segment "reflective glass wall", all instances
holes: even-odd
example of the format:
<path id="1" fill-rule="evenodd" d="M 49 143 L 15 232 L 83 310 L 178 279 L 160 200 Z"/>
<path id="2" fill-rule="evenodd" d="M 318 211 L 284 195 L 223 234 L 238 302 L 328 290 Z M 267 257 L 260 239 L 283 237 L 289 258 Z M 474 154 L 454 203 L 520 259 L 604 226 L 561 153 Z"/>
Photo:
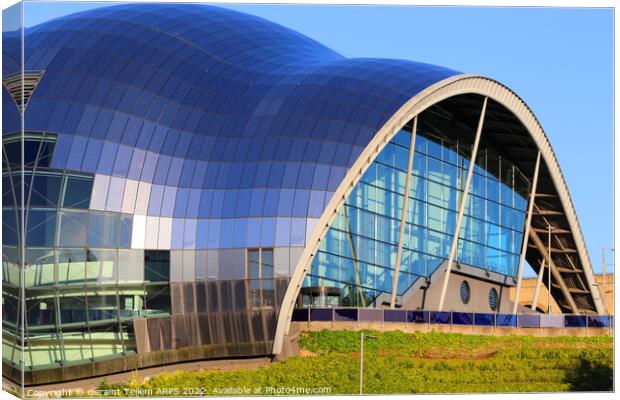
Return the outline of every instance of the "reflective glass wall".
<path id="1" fill-rule="evenodd" d="M 89 210 L 94 175 L 50 168 L 50 162 L 56 143 L 56 136 L 27 132 L 23 138 L 24 158 L 19 157 L 22 144 L 18 135 L 4 135 L 3 142 L 5 169 L 3 176 L 3 236 L 4 240 L 3 265 L 3 282 L 5 290 L 3 318 L 9 325 L 18 311 L 12 299 L 10 288 L 19 287 L 19 266 L 16 262 L 19 245 L 19 224 L 12 211 L 23 184 L 25 203 L 25 239 L 23 281 L 26 305 L 25 312 L 26 336 L 23 364 L 26 370 L 63 366 L 136 352 L 130 320 L 138 316 L 170 314 L 169 283 L 169 251 L 130 249 L 132 230 L 132 216 L 127 214 Z"/>
<path id="2" fill-rule="evenodd" d="M 372 306 L 381 293 L 391 294 L 394 267 L 396 259 L 411 140 L 411 123 L 388 143 L 349 195 L 322 243 L 304 283 L 305 288 L 322 287 L 337 288 L 340 292 L 340 304 L 346 306 Z M 420 115 L 415 145 L 398 286 L 398 295 L 402 295 L 421 277 L 429 277 L 448 257 L 455 230 L 458 210 L 466 177 L 472 146 L 468 135 L 438 129 L 435 122 L 437 118 L 430 110 Z M 524 225 L 529 182 L 512 163 L 499 155 L 484 140 L 479 150 L 458 243 L 457 262 L 509 276 L 516 276 Z"/>
<path id="3" fill-rule="evenodd" d="M 22 237 L 21 233 L 22 217 L 21 208 L 23 203 L 22 184 L 23 170 L 19 161 L 23 139 L 21 114 L 19 110 L 23 109 L 22 82 L 23 68 L 21 56 L 23 13 L 22 2 L 2 10 L 2 49 L 3 55 L 2 84 L 2 125 L 3 141 L 10 132 L 13 149 L 19 150 L 13 163 L 9 163 L 3 145 L 2 164 L 2 172 L 3 176 L 2 189 L 3 204 L 2 217 L 2 339 L 3 376 L 9 376 L 13 382 L 22 383 L 23 349 L 24 342 L 23 327 L 23 291 L 21 287 Z M 3 380 L 3 389 L 19 395 L 21 390 L 10 382 Z"/>

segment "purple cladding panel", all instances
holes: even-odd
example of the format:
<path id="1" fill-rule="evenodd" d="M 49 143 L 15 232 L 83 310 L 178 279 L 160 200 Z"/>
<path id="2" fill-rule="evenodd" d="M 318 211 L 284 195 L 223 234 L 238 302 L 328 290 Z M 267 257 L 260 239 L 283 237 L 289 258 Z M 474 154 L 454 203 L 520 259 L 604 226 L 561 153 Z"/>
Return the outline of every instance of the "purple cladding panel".
<path id="1" fill-rule="evenodd" d="M 385 311 L 384 309 L 384 318 L 386 322 L 406 322 L 407 320 L 407 311 L 405 310 L 390 310 L 386 309 Z"/>
<path id="2" fill-rule="evenodd" d="M 337 321 L 350 321 L 354 322 L 357 321 L 358 317 L 358 309 L 342 308 L 344 309 L 335 309 L 334 312 L 334 320 Z"/>
<path id="3" fill-rule="evenodd" d="M 332 321 L 333 319 L 333 309 L 329 308 L 325 309 L 310 309 L 310 320 L 313 321 Z"/>

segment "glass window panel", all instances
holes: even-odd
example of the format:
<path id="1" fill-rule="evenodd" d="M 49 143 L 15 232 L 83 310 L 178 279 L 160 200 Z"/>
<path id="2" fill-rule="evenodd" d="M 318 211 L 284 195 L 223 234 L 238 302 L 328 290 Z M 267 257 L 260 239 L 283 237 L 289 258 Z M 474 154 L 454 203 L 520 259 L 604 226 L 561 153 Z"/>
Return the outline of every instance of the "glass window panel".
<path id="1" fill-rule="evenodd" d="M 170 280 L 170 251 L 164 250 L 144 250 L 144 280 L 148 282 L 166 282 Z"/>
<path id="2" fill-rule="evenodd" d="M 88 247 L 104 247 L 111 248 L 118 247 L 118 243 L 120 228 L 119 214 L 115 213 L 110 213 L 92 212 L 89 214 L 88 237 Z"/>
<path id="3" fill-rule="evenodd" d="M 34 181 L 31 189 L 30 186 L 26 186 L 26 190 L 30 191 L 30 195 L 29 206 L 49 206 L 53 207 L 57 206 L 61 187 L 61 175 L 37 172 L 34 177 Z M 26 176 L 26 182 L 29 182 L 31 176 Z"/>
<path id="4" fill-rule="evenodd" d="M 87 318 L 86 313 L 86 300 L 84 294 L 79 294 L 61 293 L 58 299 L 62 324 L 67 324 L 81 322 L 85 322 Z M 81 351 L 76 358 L 76 354 L 70 355 L 76 351 L 68 351 L 65 348 L 65 353 L 69 353 L 67 359 L 68 362 L 72 359 L 78 359 L 89 358 L 90 354 L 86 357 Z M 68 339 L 73 335 L 69 334 L 69 335 L 63 335 L 66 341 Z M 86 339 L 83 335 L 82 340 Z"/>
<path id="5" fill-rule="evenodd" d="M 67 176 L 65 180 L 64 192 L 62 198 L 62 207 L 69 208 L 88 208 L 89 206 L 91 194 L 93 186 L 93 178 L 89 177 Z"/>
<path id="6" fill-rule="evenodd" d="M 273 249 L 261 249 L 261 278 L 266 279 L 272 279 L 274 276 L 274 253 Z"/>
<path id="7" fill-rule="evenodd" d="M 118 278 L 119 284 L 134 283 L 141 283 L 144 279 L 144 264 L 145 260 L 144 255 L 144 250 L 118 250 Z"/>
<path id="8" fill-rule="evenodd" d="M 120 248 L 131 248 L 133 217 L 132 215 L 127 215 L 121 214 L 119 217 L 119 232 L 118 241 L 119 239 L 118 246 Z"/>
<path id="9" fill-rule="evenodd" d="M 88 297 L 88 316 L 89 322 L 93 321 L 110 320 L 116 320 L 119 307 L 117 300 L 116 293 L 109 293 L 103 292 L 94 292 L 94 295 Z M 101 338 L 101 331 L 97 329 L 93 329 L 91 332 L 91 341 L 93 336 Z"/>
<path id="10" fill-rule="evenodd" d="M 58 242 L 58 246 L 67 246 L 72 247 L 85 246 L 87 235 L 88 214 L 84 211 L 61 211 L 60 216 Z"/>
<path id="11" fill-rule="evenodd" d="M 146 303 L 145 301 L 147 315 L 168 315 L 171 313 L 170 290 L 169 285 L 151 285 L 146 287 Z"/>
<path id="12" fill-rule="evenodd" d="M 57 280 L 59 285 L 69 285 L 74 284 L 83 285 L 86 275 L 86 250 L 82 248 L 82 249 L 56 249 L 57 265 Z"/>
<path id="13" fill-rule="evenodd" d="M 29 209 L 26 219 L 26 245 L 31 246 L 52 247 L 55 242 L 56 220 L 57 214 L 55 210 L 35 209 Z"/>
<path id="14" fill-rule="evenodd" d="M 89 249 L 87 251 L 86 274 L 86 278 L 87 284 L 115 283 L 117 279 L 117 250 L 111 250 Z"/>
<path id="15" fill-rule="evenodd" d="M 51 286 L 54 282 L 54 271 L 55 255 L 53 249 L 45 248 L 41 249 L 31 248 L 27 248 L 25 251 L 25 260 L 24 277 L 26 286 Z"/>

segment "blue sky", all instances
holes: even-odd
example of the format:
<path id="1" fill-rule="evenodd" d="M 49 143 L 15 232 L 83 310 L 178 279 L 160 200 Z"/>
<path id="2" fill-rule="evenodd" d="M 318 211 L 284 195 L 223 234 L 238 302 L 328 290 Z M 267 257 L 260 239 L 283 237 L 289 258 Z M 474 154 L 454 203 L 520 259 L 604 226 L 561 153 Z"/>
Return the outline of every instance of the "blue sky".
<path id="1" fill-rule="evenodd" d="M 222 6 L 257 15 L 294 29 L 325 44 L 346 56 L 355 57 L 379 57 L 408 59 L 446 66 L 461 71 L 489 76 L 505 84 L 522 97 L 538 117 L 550 139 L 563 171 L 582 227 L 595 271 L 601 271 L 601 247 L 613 246 L 613 10 L 598 8 L 530 8 L 381 6 L 271 5 L 237 5 L 223 4 Z M 105 5 L 101 3 L 25 3 L 25 25 L 30 26 L 61 15 Z"/>

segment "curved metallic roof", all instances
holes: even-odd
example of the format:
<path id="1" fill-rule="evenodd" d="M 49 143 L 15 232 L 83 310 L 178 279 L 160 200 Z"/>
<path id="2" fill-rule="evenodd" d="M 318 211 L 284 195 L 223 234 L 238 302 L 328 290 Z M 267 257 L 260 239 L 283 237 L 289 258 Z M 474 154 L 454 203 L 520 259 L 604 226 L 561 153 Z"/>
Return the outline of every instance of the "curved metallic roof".
<path id="1" fill-rule="evenodd" d="M 229 10 L 206 6 L 153 4 L 146 8 L 136 3 L 87 11 L 54 20 L 28 29 L 25 34 L 25 70 L 45 70 L 44 74 L 27 105 L 25 130 L 54 132 L 61 136 L 53 166 L 65 168 L 74 151 L 86 151 L 90 141 L 97 140 L 101 148 L 106 141 L 111 149 L 120 146 L 148 151 L 151 158 L 167 156 L 177 175 L 164 177 L 143 170 L 141 176 L 130 174 L 130 178 L 178 187 L 230 189 L 263 187 L 334 191 L 346 172 L 379 128 L 411 97 L 430 85 L 456 73 L 448 69 L 410 61 L 371 59 L 349 59 L 294 31 L 256 17 Z M 126 168 L 102 169 L 86 158 L 78 168 L 74 163 L 68 168 L 126 177 Z M 261 172 L 250 176 L 236 174 L 244 169 Z M 14 66 L 9 58 L 3 69 L 7 72 Z M 315 171 L 320 171 L 324 179 L 315 179 Z M 228 168 L 233 164 L 243 164 L 241 168 Z"/>

